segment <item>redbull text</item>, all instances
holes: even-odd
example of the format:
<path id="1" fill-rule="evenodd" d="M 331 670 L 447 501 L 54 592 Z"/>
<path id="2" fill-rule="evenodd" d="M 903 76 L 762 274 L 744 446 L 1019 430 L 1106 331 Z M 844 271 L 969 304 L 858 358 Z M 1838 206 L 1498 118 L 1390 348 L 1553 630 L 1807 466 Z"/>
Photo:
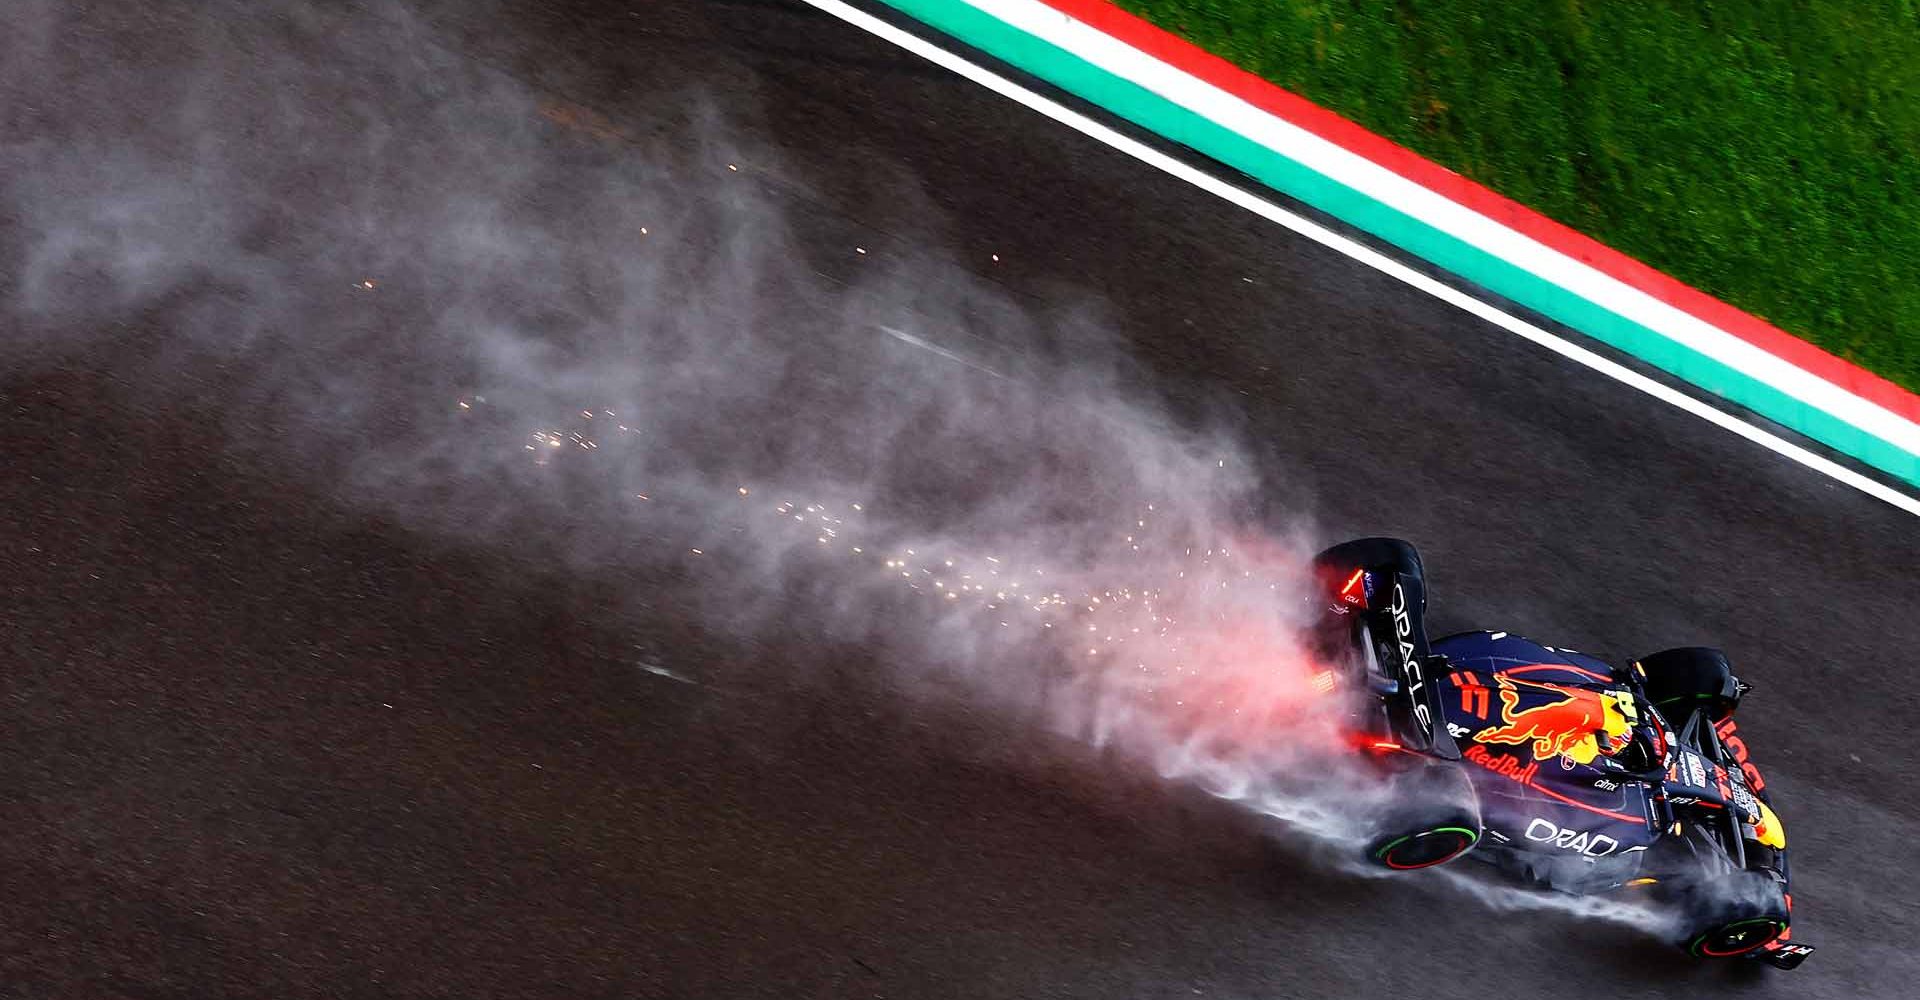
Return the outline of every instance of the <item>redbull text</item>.
<path id="1" fill-rule="evenodd" d="M 1539 768 L 1538 762 L 1532 762 L 1522 765 L 1517 758 L 1504 754 L 1490 753 L 1485 747 L 1476 745 L 1467 748 L 1463 754 L 1465 759 L 1480 766 L 1524 784 L 1531 783 Z"/>

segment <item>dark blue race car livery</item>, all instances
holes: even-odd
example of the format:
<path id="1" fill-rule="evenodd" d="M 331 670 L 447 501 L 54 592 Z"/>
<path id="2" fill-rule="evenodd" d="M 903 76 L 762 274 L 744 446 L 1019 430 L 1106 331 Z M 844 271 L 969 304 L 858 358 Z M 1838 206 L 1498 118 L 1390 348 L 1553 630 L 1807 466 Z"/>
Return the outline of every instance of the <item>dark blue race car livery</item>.
<path id="1" fill-rule="evenodd" d="M 1617 668 L 1592 657 L 1497 631 L 1468 632 L 1430 640 L 1425 629 L 1426 575 L 1415 547 L 1398 539 L 1368 538 L 1333 547 L 1315 559 L 1326 597 L 1313 638 L 1340 686 L 1359 692 L 1354 738 L 1393 786 L 1380 815 L 1370 817 L 1366 859 L 1392 869 L 1422 869 L 1470 856 L 1540 888 L 1580 894 L 1618 894 L 1643 901 L 1673 916 L 1676 943 L 1698 958 L 1757 958 L 1780 968 L 1796 968 L 1813 948 L 1791 940 L 1791 897 L 1785 832 L 1732 717 L 1749 686 L 1735 678 L 1724 653 L 1694 646 L 1664 651 Z"/>

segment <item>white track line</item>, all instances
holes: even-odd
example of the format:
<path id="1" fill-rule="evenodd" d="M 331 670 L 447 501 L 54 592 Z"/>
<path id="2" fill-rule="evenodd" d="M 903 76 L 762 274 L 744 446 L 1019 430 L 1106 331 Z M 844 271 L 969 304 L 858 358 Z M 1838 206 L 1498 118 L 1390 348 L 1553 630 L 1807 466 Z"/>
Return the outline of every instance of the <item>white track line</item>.
<path id="1" fill-rule="evenodd" d="M 1424 274 L 1392 258 L 1189 165 L 897 27 L 838 0 L 804 0 L 808 4 L 1179 179 L 1312 240 L 1551 351 L 1685 411 L 1826 476 L 1920 517 L 1920 499 L 1901 492 L 1512 315 Z"/>

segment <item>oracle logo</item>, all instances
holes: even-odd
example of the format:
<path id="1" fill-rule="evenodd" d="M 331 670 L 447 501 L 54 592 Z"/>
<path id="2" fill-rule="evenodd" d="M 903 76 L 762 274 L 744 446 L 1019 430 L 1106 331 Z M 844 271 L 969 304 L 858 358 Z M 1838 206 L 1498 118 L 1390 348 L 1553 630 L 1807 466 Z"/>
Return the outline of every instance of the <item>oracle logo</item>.
<path id="1" fill-rule="evenodd" d="M 1424 697 L 1424 666 L 1415 655 L 1415 646 L 1412 642 L 1412 627 L 1405 590 L 1397 578 L 1393 590 L 1390 609 L 1394 623 L 1398 651 L 1408 683 L 1408 693 L 1412 706 L 1412 711 L 1421 728 L 1423 736 L 1431 737 L 1433 725 L 1431 714 Z"/>

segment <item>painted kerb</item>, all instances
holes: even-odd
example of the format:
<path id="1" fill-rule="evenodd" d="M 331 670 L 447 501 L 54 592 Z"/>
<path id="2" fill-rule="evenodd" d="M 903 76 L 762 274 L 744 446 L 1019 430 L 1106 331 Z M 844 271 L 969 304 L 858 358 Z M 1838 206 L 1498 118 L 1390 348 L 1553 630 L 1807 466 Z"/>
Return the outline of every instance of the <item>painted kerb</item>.
<path id="1" fill-rule="evenodd" d="M 1682 379 L 1914 485 L 1920 485 L 1920 456 L 1543 278 L 1377 200 L 1088 61 L 957 0 L 882 0 L 886 5 L 1168 139 L 1192 149 L 1511 300 L 1639 358 Z"/>

